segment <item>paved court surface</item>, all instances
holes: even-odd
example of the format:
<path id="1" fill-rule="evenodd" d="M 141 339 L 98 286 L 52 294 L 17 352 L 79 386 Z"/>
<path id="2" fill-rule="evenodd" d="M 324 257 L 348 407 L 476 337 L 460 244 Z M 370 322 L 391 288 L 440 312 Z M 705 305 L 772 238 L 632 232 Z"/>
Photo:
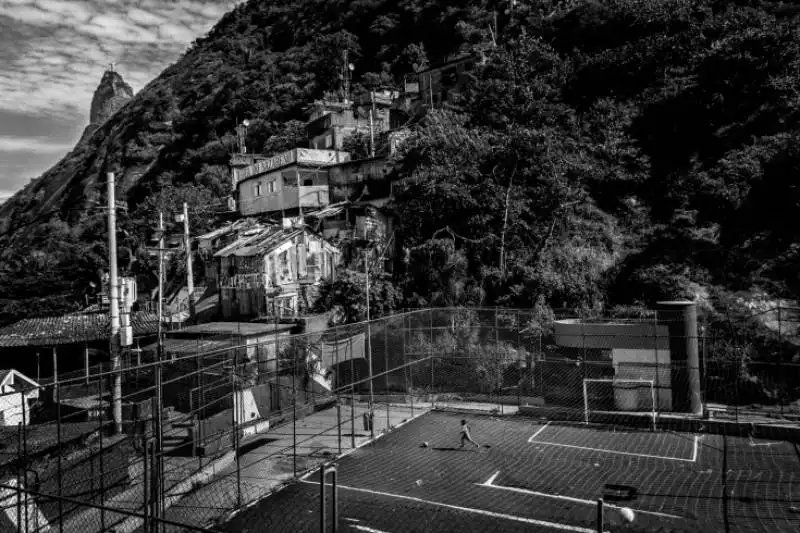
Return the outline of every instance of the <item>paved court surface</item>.
<path id="1" fill-rule="evenodd" d="M 794 533 L 800 530 L 800 454 L 795 445 L 757 439 L 676 433 L 629 431 L 573 426 L 523 419 L 431 412 L 416 419 L 339 461 L 338 531 L 345 533 L 462 532 L 596 532 L 596 498 L 606 498 L 605 531 L 694 532 L 700 531 Z M 239 513 L 223 530 L 233 532 L 320 532 L 320 488 L 317 473 Z M 458 449 L 459 419 L 469 418 L 475 440 L 490 447 Z M 632 523 L 624 523 L 617 507 L 630 507 L 637 515 Z M 422 441 L 428 441 L 429 448 L 419 448 Z"/>

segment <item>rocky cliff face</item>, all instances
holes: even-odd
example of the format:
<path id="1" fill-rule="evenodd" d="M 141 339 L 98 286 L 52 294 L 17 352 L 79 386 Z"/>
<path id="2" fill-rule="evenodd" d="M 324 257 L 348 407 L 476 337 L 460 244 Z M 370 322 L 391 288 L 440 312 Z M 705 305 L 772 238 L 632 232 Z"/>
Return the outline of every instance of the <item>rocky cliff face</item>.
<path id="1" fill-rule="evenodd" d="M 134 96 L 134 92 L 130 85 L 126 83 L 119 73 L 112 71 L 106 71 L 103 76 L 100 83 L 94 93 L 90 110 L 90 123 L 84 131 L 81 141 L 86 140 L 101 125 L 128 102 Z"/>

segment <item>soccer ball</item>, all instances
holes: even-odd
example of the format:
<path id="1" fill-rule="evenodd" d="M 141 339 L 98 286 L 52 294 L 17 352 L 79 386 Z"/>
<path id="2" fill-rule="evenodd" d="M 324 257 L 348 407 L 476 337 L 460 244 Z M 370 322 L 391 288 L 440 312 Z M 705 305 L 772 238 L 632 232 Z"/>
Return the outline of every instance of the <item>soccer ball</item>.
<path id="1" fill-rule="evenodd" d="M 633 522 L 635 518 L 635 514 L 632 509 L 624 507 L 619 509 L 620 514 L 625 522 Z"/>

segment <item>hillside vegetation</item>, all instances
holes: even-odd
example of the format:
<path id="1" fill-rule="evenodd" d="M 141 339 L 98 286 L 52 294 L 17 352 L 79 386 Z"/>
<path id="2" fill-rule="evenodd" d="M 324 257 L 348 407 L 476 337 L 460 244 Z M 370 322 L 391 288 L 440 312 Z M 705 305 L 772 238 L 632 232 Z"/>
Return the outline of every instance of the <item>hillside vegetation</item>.
<path id="1" fill-rule="evenodd" d="M 800 245 L 795 221 L 800 219 L 800 31 L 792 10 L 772 1 L 626 0 L 575 2 L 460 2 L 430 0 L 276 1 L 241 4 L 65 159 L 0 207 L 0 322 L 70 308 L 106 264 L 105 215 L 94 206 L 105 196 L 105 171 L 118 172 L 119 194 L 127 199 L 131 210 L 120 221 L 121 267 L 152 284 L 154 266 L 142 249 L 159 208 L 173 209 L 189 200 L 194 232 L 214 225 L 214 207 L 229 190 L 228 156 L 235 146 L 233 134 L 237 120 L 250 119 L 247 143 L 252 151 L 272 151 L 294 144 L 305 104 L 337 87 L 342 50 L 347 49 L 355 66 L 354 95 L 378 85 L 400 85 L 417 70 L 479 47 L 487 52 L 460 104 L 428 114 L 397 159 L 394 208 L 410 262 L 391 281 L 389 310 L 397 306 L 478 304 L 590 310 L 645 303 L 664 297 L 713 297 L 758 286 L 776 296 L 797 294 Z"/>

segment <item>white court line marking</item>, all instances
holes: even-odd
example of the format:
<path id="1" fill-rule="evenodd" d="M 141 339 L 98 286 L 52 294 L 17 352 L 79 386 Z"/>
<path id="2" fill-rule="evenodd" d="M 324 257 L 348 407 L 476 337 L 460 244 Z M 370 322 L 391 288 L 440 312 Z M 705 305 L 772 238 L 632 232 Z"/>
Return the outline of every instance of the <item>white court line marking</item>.
<path id="1" fill-rule="evenodd" d="M 533 442 L 536 436 L 537 436 L 545 429 L 550 425 L 550 422 L 547 422 L 547 423 L 537 430 L 528 440 L 529 444 Z"/>
<path id="2" fill-rule="evenodd" d="M 366 533 L 390 533 L 385 531 L 372 528 L 365 526 L 358 525 L 354 524 L 351 524 L 351 528 L 361 531 L 363 531 Z"/>
<path id="3" fill-rule="evenodd" d="M 530 443 L 562 447 L 587 451 L 594 451 L 622 455 L 637 457 L 648 458 L 695 463 L 699 452 L 698 442 L 699 440 L 699 436 L 694 436 L 694 441 L 692 458 L 680 458 L 630 452 L 612 450 L 589 447 L 566 444 L 541 441 L 533 441 L 529 440 Z"/>
<path id="4" fill-rule="evenodd" d="M 751 447 L 766 446 L 771 447 L 769 446 L 781 444 L 780 442 L 775 442 L 755 443 L 752 436 L 753 435 L 749 436 L 749 442 Z"/>
<path id="5" fill-rule="evenodd" d="M 594 506 L 598 505 L 595 501 L 587 500 L 568 496 L 549 494 L 522 488 L 510 487 L 492 484 L 499 473 L 499 471 L 484 483 L 476 483 L 477 486 L 481 486 L 525 494 L 535 496 L 561 500 L 576 503 L 581 503 Z M 633 509 L 635 512 L 663 517 L 681 519 L 684 517 L 664 513 L 637 509 Z M 623 507 L 608 503 L 604 503 L 605 507 L 617 509 L 621 509 Z"/>
<path id="6" fill-rule="evenodd" d="M 495 518 L 499 518 L 514 521 L 565 531 L 569 531 L 577 533 L 596 533 L 595 529 L 586 528 L 561 524 L 490 511 L 479 509 L 470 508 L 432 501 L 405 495 L 396 494 L 342 485 L 337 485 L 339 489 L 349 490 L 369 494 L 395 498 L 466 512 Z M 318 482 L 303 480 L 301 482 L 318 486 Z M 326 483 L 326 485 L 331 485 L 331 483 Z"/>
<path id="7" fill-rule="evenodd" d="M 498 469 L 485 483 L 485 484 L 492 485 L 493 483 L 500 473 L 500 472 Z"/>

